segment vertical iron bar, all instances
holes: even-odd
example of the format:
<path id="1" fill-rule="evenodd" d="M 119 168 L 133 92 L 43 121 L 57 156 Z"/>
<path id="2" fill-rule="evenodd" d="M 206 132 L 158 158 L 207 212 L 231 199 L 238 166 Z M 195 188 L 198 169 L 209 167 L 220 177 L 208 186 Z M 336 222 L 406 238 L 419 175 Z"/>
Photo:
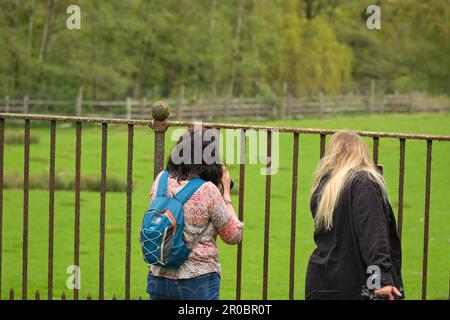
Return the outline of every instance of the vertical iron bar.
<path id="1" fill-rule="evenodd" d="M 240 166 L 239 189 L 239 202 L 238 217 L 241 222 L 244 218 L 244 192 L 245 170 L 246 148 L 246 131 L 242 129 L 241 134 L 240 159 Z M 241 300 L 241 294 L 242 260 L 242 253 L 243 243 L 242 245 L 243 238 L 238 245 L 237 252 L 237 269 L 236 274 L 237 272 L 236 281 L 236 300 Z"/>
<path id="2" fill-rule="evenodd" d="M 404 179 L 405 157 L 405 144 L 406 140 L 402 137 L 400 140 L 400 154 L 399 175 L 399 182 L 398 203 L 398 233 L 401 240 L 402 235 L 403 217 L 403 203 L 404 183 Z"/>
<path id="3" fill-rule="evenodd" d="M 164 164 L 165 142 L 165 134 L 166 128 L 164 124 L 160 126 L 159 121 L 155 121 L 154 126 L 155 141 L 154 148 L 154 179 L 156 179 L 157 175 L 163 170 Z"/>
<path id="4" fill-rule="evenodd" d="M 295 269 L 295 252 L 296 230 L 297 206 L 297 198 L 298 176 L 298 158 L 299 138 L 299 134 L 294 132 L 293 153 L 293 162 L 292 185 L 291 208 L 291 232 L 290 255 L 290 270 L 289 293 L 289 299 L 292 300 L 294 299 L 294 291 Z"/>
<path id="5" fill-rule="evenodd" d="M 426 300 L 427 286 L 427 281 L 428 259 L 428 251 L 429 229 L 429 222 L 430 200 L 431 176 L 432 147 L 432 140 L 427 140 L 427 149 L 426 172 L 426 180 L 425 203 L 425 210 L 424 233 L 423 261 L 422 288 L 422 300 Z"/>
<path id="6" fill-rule="evenodd" d="M 322 159 L 323 158 L 325 154 L 326 140 L 326 134 L 320 134 L 320 159 Z"/>
<path id="7" fill-rule="evenodd" d="M 130 274 L 131 252 L 131 238 L 132 208 L 132 180 L 133 158 L 133 149 L 134 127 L 131 123 L 128 126 L 128 148 L 127 171 L 127 201 L 126 224 L 126 261 L 125 270 L 126 268 L 125 277 L 125 300 L 130 300 Z"/>
<path id="8" fill-rule="evenodd" d="M 23 192 L 23 248 L 22 253 L 23 253 L 22 276 L 22 300 L 27 300 L 27 290 L 28 268 L 28 225 L 29 203 L 29 155 L 30 149 L 29 145 L 30 141 L 30 120 L 26 118 L 25 122 L 24 143 L 24 169 Z"/>
<path id="9" fill-rule="evenodd" d="M 265 218 L 264 241 L 264 246 L 263 269 L 263 300 L 267 300 L 268 294 L 268 287 L 269 249 L 269 241 L 270 219 L 270 204 L 271 182 L 271 160 L 272 146 L 271 131 L 267 131 L 267 155 L 268 159 L 267 168 L 266 182 L 265 203 Z"/>
<path id="10" fill-rule="evenodd" d="M 80 198 L 81 168 L 81 143 L 82 123 L 78 121 L 76 124 L 76 154 L 75 177 L 75 215 L 74 226 L 75 224 L 74 233 L 74 265 L 79 268 L 80 242 Z M 79 295 L 79 291 L 77 287 L 78 279 L 75 279 L 75 283 L 73 295 L 73 300 L 78 300 Z M 78 275 L 76 272 L 75 274 L 76 278 Z"/>
<path id="11" fill-rule="evenodd" d="M 101 168 L 101 178 L 100 211 L 100 235 L 99 246 L 100 244 L 99 253 L 99 300 L 104 300 L 104 277 L 105 259 L 104 260 L 105 253 L 105 222 L 106 200 L 106 182 L 107 160 L 107 145 L 108 123 L 102 123 L 102 145 Z"/>
<path id="12" fill-rule="evenodd" d="M 377 164 L 378 166 L 379 150 L 379 137 L 373 137 L 373 160 L 376 166 Z"/>
<path id="13" fill-rule="evenodd" d="M 55 159 L 56 137 L 56 121 L 52 119 L 50 130 L 50 156 L 49 179 L 49 227 L 48 250 L 48 291 L 47 295 L 49 301 L 53 299 L 53 260 L 54 238 L 54 208 L 55 200 L 54 196 L 55 186 Z"/>
<path id="14" fill-rule="evenodd" d="M 0 301 L 2 298 L 2 268 L 3 262 L 2 258 L 3 248 L 3 192 L 4 162 L 4 129 L 5 119 L 0 117 Z"/>

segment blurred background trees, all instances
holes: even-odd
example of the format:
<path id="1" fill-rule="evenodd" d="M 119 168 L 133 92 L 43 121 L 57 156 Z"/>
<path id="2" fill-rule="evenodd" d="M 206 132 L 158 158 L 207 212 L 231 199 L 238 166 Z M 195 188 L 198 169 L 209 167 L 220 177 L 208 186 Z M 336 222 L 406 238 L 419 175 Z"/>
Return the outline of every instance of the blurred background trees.
<path id="1" fill-rule="evenodd" d="M 188 98 L 219 96 L 250 96 L 271 97 L 289 92 L 292 96 L 312 95 L 322 91 L 326 94 L 346 92 L 367 92 L 374 80 L 378 89 L 386 92 L 420 90 L 438 94 L 448 94 L 450 90 L 450 4 L 448 0 L 419 1 L 409 0 L 377 0 L 381 8 L 381 30 L 367 30 L 365 8 L 372 3 L 362 0 L 134 0 L 127 1 L 73 0 L 0 0 L 0 96 L 20 97 L 26 94 L 34 98 L 73 99 L 82 86 L 85 99 L 121 99 L 125 96 L 136 97 L 174 97 L 184 87 Z M 81 30 L 67 30 L 66 25 L 66 9 L 71 3 L 81 6 Z"/>

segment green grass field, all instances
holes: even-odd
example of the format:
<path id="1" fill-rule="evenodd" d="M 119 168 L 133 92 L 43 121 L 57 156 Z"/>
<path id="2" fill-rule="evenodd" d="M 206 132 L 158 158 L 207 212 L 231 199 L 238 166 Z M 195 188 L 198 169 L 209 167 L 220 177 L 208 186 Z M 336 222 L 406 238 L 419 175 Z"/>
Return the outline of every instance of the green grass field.
<path id="1" fill-rule="evenodd" d="M 421 294 L 425 183 L 426 141 L 406 141 L 406 156 L 403 241 L 403 273 L 407 298 L 419 299 Z M 450 239 L 450 213 L 448 196 L 450 181 L 450 142 L 434 142 L 433 146 L 428 283 L 428 299 L 446 299 L 449 293 Z M 269 278 L 269 299 L 284 299 L 288 298 L 292 153 L 292 134 L 280 134 L 280 170 L 272 179 Z M 261 299 L 262 293 L 265 176 L 259 174 L 261 167 L 257 165 L 247 165 L 246 170 L 243 259 L 242 299 Z M 142 216 L 148 205 L 148 198 L 153 176 L 153 132 L 147 127 L 135 127 L 133 210 L 131 288 L 132 298 L 145 297 L 146 267 L 142 259 L 138 239 L 138 231 Z M 279 126 L 364 130 L 450 135 L 450 114 L 424 114 L 420 115 L 393 115 L 338 118 L 322 120 L 267 121 L 263 123 Z M 319 159 L 319 137 L 315 135 L 300 135 L 299 178 L 295 276 L 295 299 L 303 299 L 304 283 L 307 261 L 313 249 L 313 225 L 308 205 L 312 174 Z M 114 293 L 119 299 L 124 297 L 125 275 L 125 240 L 126 194 L 122 192 L 107 193 L 106 215 L 105 296 L 110 299 Z M 22 261 L 22 204 L 23 194 L 20 189 L 4 189 L 3 251 L 2 297 L 7 298 L 9 288 L 14 288 L 20 298 Z M 90 293 L 95 299 L 98 295 L 100 197 L 99 192 L 81 191 L 81 241 L 80 248 L 81 286 L 80 297 L 84 298 Z M 28 281 L 29 299 L 37 289 L 46 298 L 47 276 L 48 221 L 48 190 L 30 190 L 29 232 L 29 277 Z M 73 264 L 74 191 L 56 191 L 55 204 L 54 295 L 58 298 L 64 290 L 72 298 L 66 287 L 67 267 Z M 108 138 L 108 176 L 126 182 L 127 126 L 110 126 Z M 391 202 L 396 212 L 398 195 L 399 141 L 394 139 L 380 139 L 379 162 L 384 165 Z M 101 126 L 85 126 L 82 137 L 82 176 L 100 176 L 101 137 Z M 75 127 L 67 126 L 57 128 L 56 170 L 61 175 L 73 175 L 75 166 Z M 49 170 L 49 127 L 34 121 L 30 132 L 40 140 L 30 146 L 30 175 L 41 175 Z M 222 276 L 221 299 L 233 299 L 235 294 L 236 260 L 236 246 L 227 246 L 219 241 Z M 23 171 L 23 144 L 6 144 L 5 149 L 5 173 L 20 179 Z M 23 132 L 22 126 L 6 121 L 6 135 Z M 237 165 L 230 165 L 231 173 L 237 183 L 239 174 Z M 166 146 L 173 145 L 168 131 Z M 371 149 L 372 142 L 367 140 Z M 237 193 L 233 201 L 237 202 Z"/>

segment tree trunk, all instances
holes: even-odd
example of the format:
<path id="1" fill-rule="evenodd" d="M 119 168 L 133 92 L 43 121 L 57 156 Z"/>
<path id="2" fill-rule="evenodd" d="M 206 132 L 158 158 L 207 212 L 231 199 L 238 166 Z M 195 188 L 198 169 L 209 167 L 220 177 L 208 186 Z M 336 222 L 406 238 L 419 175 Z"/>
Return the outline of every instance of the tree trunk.
<path id="1" fill-rule="evenodd" d="M 52 21 L 54 10 L 55 5 L 54 0 L 48 0 L 46 18 L 42 36 L 41 45 L 40 47 L 38 60 L 41 62 L 43 61 L 45 56 L 45 52 L 47 45 L 50 32 L 50 26 Z"/>
<path id="2" fill-rule="evenodd" d="M 21 79 L 20 74 L 20 55 L 18 51 L 16 50 L 12 50 L 12 69 L 13 79 L 11 89 L 11 93 L 14 95 L 18 94 L 16 93 L 17 89 L 20 88 L 20 83 Z M 13 18 L 12 23 L 13 30 L 17 30 L 17 29 L 19 25 L 19 15 L 17 11 L 18 7 L 15 7 L 15 14 L 13 14 Z"/>
<path id="3" fill-rule="evenodd" d="M 132 96 L 137 99 L 141 95 L 142 83 L 145 76 L 145 70 L 147 66 L 148 61 L 148 57 L 153 51 L 153 45 L 150 40 L 151 27 L 150 23 L 147 24 L 145 32 L 145 37 L 141 43 L 141 47 L 139 51 L 138 60 L 138 69 L 134 80 L 132 92 Z M 148 3 L 144 2 L 141 8 L 142 12 L 148 12 L 147 4 Z"/>
<path id="4" fill-rule="evenodd" d="M 320 11 L 321 11 L 323 3 L 322 0 L 306 0 L 305 3 L 306 1 L 305 15 L 308 20 L 310 20 L 317 16 Z M 316 6 L 314 6 L 314 1 L 316 4 Z M 335 5 L 336 4 L 332 5 L 335 6 Z"/>
<path id="5" fill-rule="evenodd" d="M 214 0 L 212 1 L 211 14 L 210 35 L 210 46 L 211 68 L 211 89 L 213 98 L 215 99 L 217 90 L 216 86 L 215 57 L 215 36 L 216 14 L 216 8 L 217 2 L 218 1 Z"/>
<path id="6" fill-rule="evenodd" d="M 33 41 L 34 21 L 36 5 L 36 0 L 33 0 L 31 5 L 29 18 L 28 25 L 28 40 L 27 47 L 26 68 L 25 81 L 24 79 L 25 85 L 25 93 L 29 95 L 30 89 L 30 83 L 32 75 L 31 68 L 31 60 L 33 56 Z"/>
<path id="7" fill-rule="evenodd" d="M 145 75 L 145 70 L 147 66 L 148 61 L 148 57 L 151 53 L 153 50 L 153 45 L 148 40 L 146 36 L 146 38 L 142 43 L 142 47 L 141 54 L 139 60 L 139 66 L 138 71 L 136 75 L 133 87 L 133 95 L 132 93 L 133 98 L 138 98 L 141 93 L 142 85 L 143 80 Z"/>
<path id="8" fill-rule="evenodd" d="M 98 4 L 97 0 L 93 0 L 93 5 L 91 17 L 92 30 L 91 37 L 91 49 L 92 61 L 92 65 L 95 66 L 97 62 L 97 29 L 96 24 L 97 16 Z M 95 77 L 93 77 L 92 82 L 92 100 L 96 100 L 97 84 Z"/>
<path id="9" fill-rule="evenodd" d="M 239 58 L 240 49 L 239 51 L 241 33 L 242 25 L 242 18 L 244 6 L 244 1 L 240 0 L 239 5 L 237 21 L 236 25 L 235 40 L 235 46 L 231 63 L 231 67 L 230 80 L 228 88 L 226 103 L 225 116 L 226 118 L 228 115 L 230 99 L 232 99 L 234 93 L 234 89 L 236 78 L 236 70 Z"/>
<path id="10" fill-rule="evenodd" d="M 31 8 L 30 17 L 29 15 L 28 34 L 28 58 L 29 60 L 32 56 L 32 43 L 33 37 L 34 21 L 35 5 L 36 1 L 34 0 L 33 0 Z"/>

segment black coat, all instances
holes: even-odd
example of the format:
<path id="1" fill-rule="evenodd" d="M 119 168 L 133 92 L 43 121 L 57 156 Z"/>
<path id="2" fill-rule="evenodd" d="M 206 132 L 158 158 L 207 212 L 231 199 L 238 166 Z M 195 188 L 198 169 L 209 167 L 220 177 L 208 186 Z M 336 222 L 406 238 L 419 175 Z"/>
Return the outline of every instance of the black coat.
<path id="1" fill-rule="evenodd" d="M 367 173 L 358 173 L 345 185 L 333 214 L 333 227 L 328 231 L 315 231 L 314 238 L 317 247 L 312 254 L 309 261 L 306 277 L 305 299 L 362 299 L 362 291 L 370 274 L 366 273 L 368 265 L 377 265 L 381 271 L 381 287 L 388 285 L 395 285 L 403 295 L 403 286 L 401 274 L 401 246 L 392 209 L 389 203 L 383 200 L 380 187 L 370 179 Z M 320 183 L 311 198 L 311 211 L 314 218 L 317 208 L 318 196 L 327 180 L 326 176 Z"/>

